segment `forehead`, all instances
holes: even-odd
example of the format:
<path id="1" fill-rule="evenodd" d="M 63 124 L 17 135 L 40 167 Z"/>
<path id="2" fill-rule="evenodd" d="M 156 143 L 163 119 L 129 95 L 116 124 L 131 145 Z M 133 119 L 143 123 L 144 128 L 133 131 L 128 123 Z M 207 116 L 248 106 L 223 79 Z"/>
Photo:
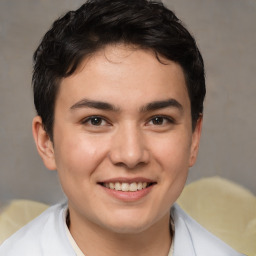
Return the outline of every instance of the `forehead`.
<path id="1" fill-rule="evenodd" d="M 90 98 L 103 101 L 115 101 L 114 103 L 118 105 L 120 102 L 121 106 L 125 102 L 128 104 L 145 104 L 151 101 L 163 100 L 163 97 L 168 98 L 176 97 L 185 99 L 189 101 L 184 73 L 179 64 L 161 57 L 158 58 L 153 51 L 140 49 L 134 46 L 120 45 L 111 45 L 97 52 L 90 57 L 85 59 L 77 69 L 75 73 L 61 81 L 59 93 L 57 99 L 68 101 L 75 103 L 80 97 Z"/>

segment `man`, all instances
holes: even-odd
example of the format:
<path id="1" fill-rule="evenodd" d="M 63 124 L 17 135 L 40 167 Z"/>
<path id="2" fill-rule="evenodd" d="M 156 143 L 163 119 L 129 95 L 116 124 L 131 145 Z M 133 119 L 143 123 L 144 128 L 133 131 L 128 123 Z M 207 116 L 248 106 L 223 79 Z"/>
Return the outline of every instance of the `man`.
<path id="1" fill-rule="evenodd" d="M 204 66 L 202 58 L 193 38 L 173 13 L 160 3 L 143 0 L 92 0 L 87 2 L 76 11 L 71 11 L 53 23 L 53 27 L 47 32 L 34 55 L 34 68 L 33 81 L 35 106 L 38 114 L 33 121 L 33 134 L 38 151 L 46 167 L 51 170 L 57 170 L 62 187 L 68 199 L 67 203 L 53 206 L 5 242 L 0 249 L 0 254 L 5 256 L 22 255 L 63 255 L 82 255 L 113 256 L 117 255 L 204 256 L 241 255 L 210 234 L 181 210 L 175 203 L 185 184 L 189 168 L 196 162 L 202 124 L 203 102 L 205 94 Z"/>

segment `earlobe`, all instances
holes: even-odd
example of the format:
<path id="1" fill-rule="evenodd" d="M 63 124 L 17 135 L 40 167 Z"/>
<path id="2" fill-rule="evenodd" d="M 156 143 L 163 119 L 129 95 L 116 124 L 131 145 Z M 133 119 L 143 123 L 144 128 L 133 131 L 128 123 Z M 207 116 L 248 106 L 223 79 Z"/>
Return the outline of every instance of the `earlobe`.
<path id="1" fill-rule="evenodd" d="M 44 128 L 41 117 L 40 116 L 36 116 L 33 120 L 32 127 L 33 135 L 37 150 L 43 161 L 46 167 L 50 170 L 55 170 L 56 168 L 55 158 L 54 151 L 53 143 Z"/>
<path id="2" fill-rule="evenodd" d="M 191 149 L 190 156 L 189 167 L 192 167 L 195 163 L 197 158 L 199 147 L 200 140 L 202 128 L 202 123 L 203 119 L 202 115 L 198 118 L 196 126 L 193 132 L 192 137 Z"/>

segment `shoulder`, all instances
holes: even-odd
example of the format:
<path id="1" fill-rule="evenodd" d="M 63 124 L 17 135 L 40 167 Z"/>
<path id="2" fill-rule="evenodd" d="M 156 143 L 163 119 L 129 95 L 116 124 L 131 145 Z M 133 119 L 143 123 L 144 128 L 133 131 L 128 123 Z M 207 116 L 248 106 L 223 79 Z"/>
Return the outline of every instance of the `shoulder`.
<path id="1" fill-rule="evenodd" d="M 49 208 L 39 216 L 18 231 L 3 243 L 0 247 L 0 255 L 11 256 L 24 255 L 22 256 L 48 255 L 46 256 L 61 255 L 65 256 L 68 255 L 74 255 L 72 248 L 69 244 L 66 234 L 65 229 L 64 212 L 66 208 L 66 204 L 59 204 Z"/>
<path id="2" fill-rule="evenodd" d="M 184 253 L 184 242 L 189 250 L 187 255 L 204 256 L 206 255 L 211 256 L 242 256 L 244 255 L 237 252 L 218 238 L 209 232 L 187 214 L 176 204 L 171 208 L 171 215 L 174 221 L 175 228 L 174 247 L 174 256 L 183 255 L 182 252 Z M 194 250 L 194 254 L 190 253 Z"/>

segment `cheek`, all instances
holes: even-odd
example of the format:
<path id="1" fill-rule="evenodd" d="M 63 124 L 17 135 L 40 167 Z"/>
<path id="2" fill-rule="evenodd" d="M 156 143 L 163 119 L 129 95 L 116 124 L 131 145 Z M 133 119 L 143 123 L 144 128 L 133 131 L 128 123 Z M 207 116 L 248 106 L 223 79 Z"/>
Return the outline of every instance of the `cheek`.
<path id="1" fill-rule="evenodd" d="M 94 140 L 88 138 L 84 138 L 84 136 L 77 136 L 79 137 L 72 136 L 69 138 L 66 136 L 63 140 L 56 142 L 56 154 L 55 154 L 58 176 L 64 192 L 71 201 L 79 203 L 79 200 L 82 200 L 81 196 L 89 193 L 92 185 L 95 183 L 95 175 L 97 168 L 104 158 L 104 150 L 103 146 L 100 147 L 101 143 L 97 142 Z M 92 193 L 89 194 L 93 197 Z"/>
<path id="2" fill-rule="evenodd" d="M 73 136 L 67 137 L 67 135 L 64 139 L 57 141 L 56 146 L 55 155 L 57 168 L 60 175 L 63 173 L 73 176 L 77 176 L 81 177 L 86 174 L 87 175 L 91 175 L 95 169 L 101 161 L 104 155 L 104 144 L 103 144 L 95 138 L 89 138 L 85 136 L 81 135 L 79 136 Z"/>
<path id="3" fill-rule="evenodd" d="M 152 148 L 154 149 L 153 154 L 155 158 L 163 168 L 163 170 L 169 171 L 168 172 L 172 175 L 175 173 L 180 173 L 184 170 L 185 171 L 187 171 L 189 164 L 190 155 L 191 139 L 187 135 L 183 133 L 180 137 L 178 134 L 174 134 L 167 136 L 161 140 L 157 142 L 153 143 Z"/>
<path id="4" fill-rule="evenodd" d="M 188 171 L 189 167 L 190 145 L 190 140 L 188 135 L 187 137 L 184 133 L 179 137 L 177 132 L 175 134 L 167 136 L 163 139 L 156 141 L 152 146 L 154 145 L 154 150 L 152 153 L 156 162 L 156 168 L 160 165 L 159 178 L 159 189 L 161 196 L 158 196 L 159 205 L 162 207 L 163 212 L 167 212 L 180 195 L 183 189 L 187 179 Z"/>

